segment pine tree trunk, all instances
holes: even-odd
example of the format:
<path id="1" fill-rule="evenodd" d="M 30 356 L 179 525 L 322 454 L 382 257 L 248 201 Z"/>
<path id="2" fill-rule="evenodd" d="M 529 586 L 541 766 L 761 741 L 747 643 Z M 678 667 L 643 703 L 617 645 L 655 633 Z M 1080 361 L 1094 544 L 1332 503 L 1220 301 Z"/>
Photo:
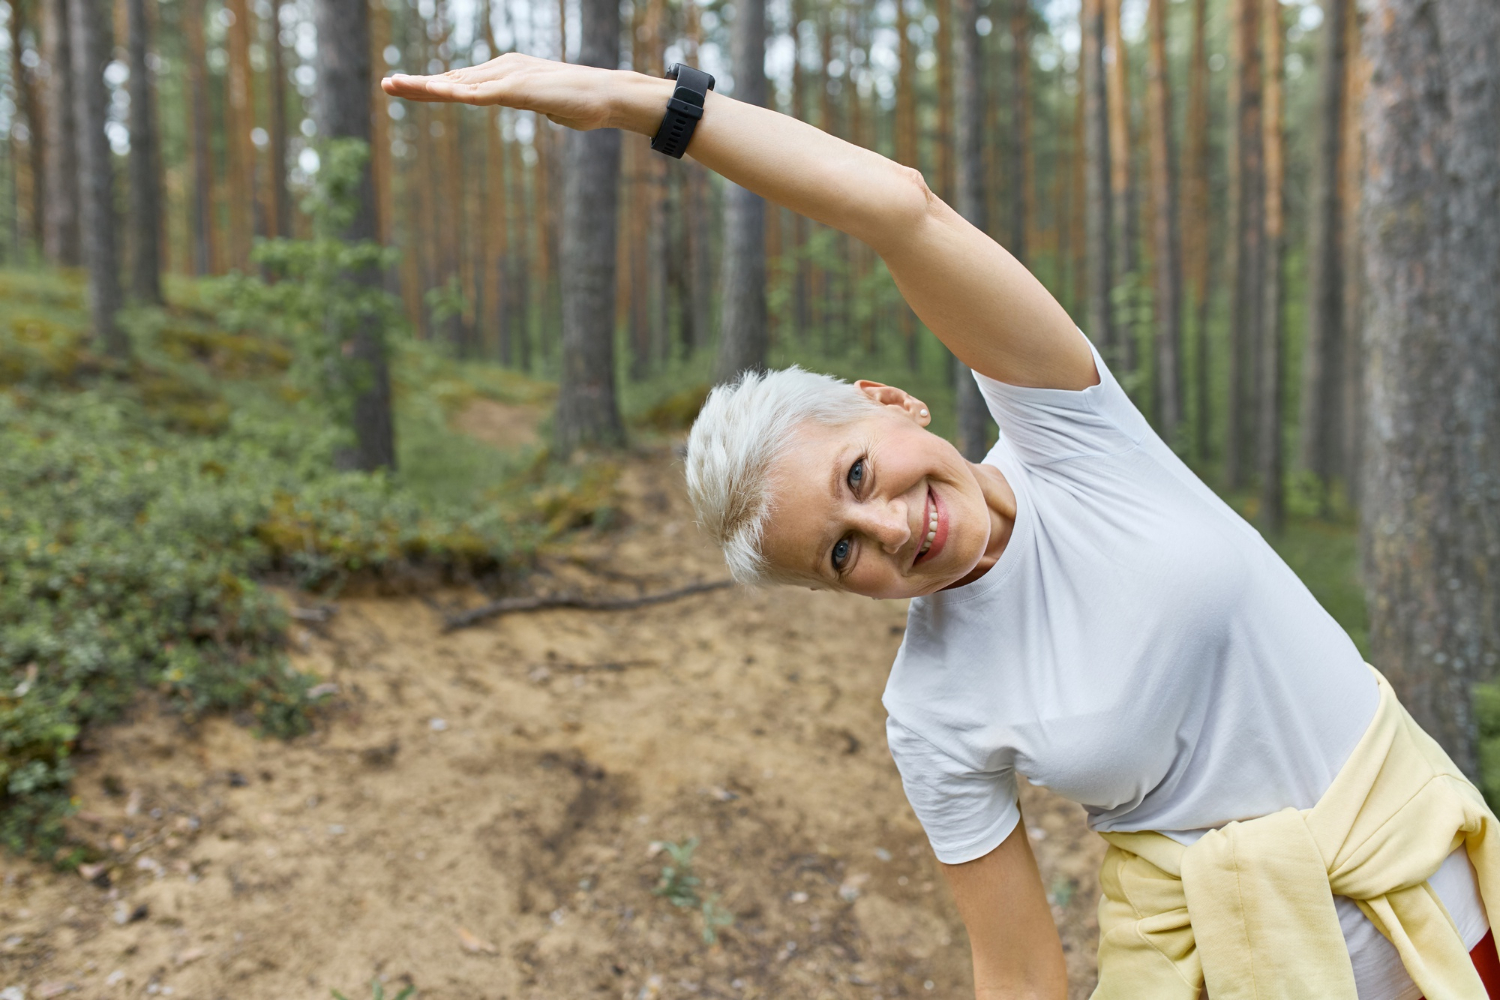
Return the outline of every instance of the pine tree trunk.
<path id="1" fill-rule="evenodd" d="M 370 48 L 367 0 L 316 0 L 314 8 L 318 41 L 318 134 L 327 139 L 352 138 L 370 144 Z M 352 464 L 360 469 L 394 468 L 396 460 L 391 392 L 383 319 L 368 314 L 353 321 L 349 362 L 355 367 L 355 382 L 359 387 L 353 405 L 353 421 L 356 441 Z M 372 242 L 378 238 L 375 195 L 368 157 L 359 178 L 353 217 L 339 237 L 349 242 Z M 349 279 L 371 289 L 383 286 L 383 275 L 372 265 Z"/>
<path id="2" fill-rule="evenodd" d="M 288 128 L 287 121 L 287 73 L 284 62 L 284 51 L 281 41 L 281 11 L 285 0 L 271 0 L 271 14 L 267 44 L 269 52 L 269 155 L 268 186 L 269 192 L 268 219 L 271 228 L 270 235 L 283 238 L 292 238 L 291 198 L 287 185 Z"/>
<path id="3" fill-rule="evenodd" d="M 1408 711 L 1470 777 L 1479 778 L 1472 686 L 1495 677 L 1500 657 L 1500 412 L 1500 230 L 1493 223 L 1500 190 L 1500 8 L 1491 0 L 1378 0 L 1371 4 L 1363 42 L 1373 68 L 1364 109 L 1367 149 L 1364 228 L 1370 309 L 1365 335 L 1368 405 L 1361 536 L 1370 613 L 1372 662 L 1389 677 Z"/>
<path id="4" fill-rule="evenodd" d="M 69 10 L 70 0 L 45 0 L 44 12 L 45 52 L 50 71 L 45 144 L 45 183 L 47 198 L 43 232 L 43 252 L 50 262 L 63 267 L 75 267 L 83 262 L 80 242 L 80 180 L 77 131 L 75 120 L 77 102 L 74 92 L 76 88 L 72 52 L 73 46 Z"/>
<path id="5" fill-rule="evenodd" d="M 552 349 L 553 320 L 560 312 L 560 303 L 555 292 L 561 289 L 556 266 L 559 254 L 556 195 L 558 187 L 556 173 L 558 152 L 553 131 L 545 119 L 538 116 L 535 120 L 533 146 L 536 156 L 533 179 L 535 246 L 535 269 L 528 271 L 528 276 L 534 276 L 537 287 L 538 306 L 536 350 L 542 358 L 550 357 Z"/>
<path id="6" fill-rule="evenodd" d="M 765 244 L 765 203 L 759 196 L 734 184 L 726 184 L 724 271 L 719 346 L 714 375 L 717 384 L 732 380 L 744 371 L 765 369 L 768 353 Z M 767 94 L 764 60 L 766 34 L 764 0 L 738 0 L 733 31 L 732 64 L 736 100 L 765 106 Z"/>
<path id="7" fill-rule="evenodd" d="M 1284 525 L 1283 442 L 1282 425 L 1284 364 L 1283 329 L 1284 186 L 1285 182 L 1283 72 L 1285 31 L 1279 0 L 1261 0 L 1264 35 L 1264 95 L 1263 116 L 1265 253 L 1262 278 L 1259 397 L 1257 408 L 1260 493 L 1259 522 L 1268 535 L 1279 534 Z"/>
<path id="8" fill-rule="evenodd" d="M 1362 109 L 1371 68 L 1361 46 L 1361 15 L 1356 3 L 1346 18 L 1346 57 L 1344 159 L 1341 169 L 1344 267 L 1342 309 L 1346 334 L 1342 381 L 1345 481 L 1349 504 L 1358 510 L 1363 480 L 1365 393 L 1363 332 L 1366 313 L 1365 277 L 1366 273 L 1362 218 L 1363 192 L 1366 157 Z"/>
<path id="9" fill-rule="evenodd" d="M 955 200 L 954 99 L 954 50 L 952 26 L 953 16 L 953 0 L 934 0 L 933 8 L 937 21 L 935 43 L 938 57 L 936 61 L 937 81 L 936 191 L 940 198 L 951 203 Z M 850 78 L 852 66 L 846 73 L 846 83 Z"/>
<path id="10" fill-rule="evenodd" d="M 621 136 L 616 129 L 602 129 L 566 135 L 561 262 L 563 336 L 562 367 L 555 432 L 557 449 L 564 454 L 586 446 L 619 447 L 625 440 L 615 392 L 616 249 Z M 581 0 L 582 41 L 578 62 L 611 68 L 619 66 L 621 25 L 618 0 Z"/>
<path id="11" fill-rule="evenodd" d="M 120 360 L 130 356 L 130 344 L 115 315 L 121 304 L 114 197 L 113 156 L 104 131 L 109 100 L 103 73 L 109 62 L 112 45 L 107 33 L 112 22 L 97 0 L 68 0 L 74 107 L 77 146 L 83 258 L 88 274 L 88 296 L 93 336 L 101 352 Z"/>
<path id="12" fill-rule="evenodd" d="M 712 281 L 709 232 L 710 214 L 707 172 L 701 165 L 686 158 L 682 161 L 683 173 L 684 215 L 689 293 L 684 315 L 690 318 L 690 325 L 683 325 L 681 336 L 684 356 L 689 357 L 710 340 L 710 286 Z M 689 65 L 697 66 L 701 41 L 701 27 L 696 0 L 684 0 L 687 23 L 685 57 Z"/>
<path id="13" fill-rule="evenodd" d="M 794 212 L 792 220 L 792 257 L 795 267 L 792 292 L 792 322 L 799 341 L 805 343 L 811 329 L 810 300 L 810 265 L 806 258 L 809 222 L 805 216 Z M 791 89 L 791 116 L 802 121 L 808 121 L 806 94 L 807 85 L 805 68 L 802 61 L 799 28 L 805 17 L 804 0 L 792 0 L 792 36 L 797 56 L 793 63 Z"/>
<path id="14" fill-rule="evenodd" d="M 956 128 L 957 179 L 957 209 L 962 216 L 981 231 L 988 231 L 987 202 L 985 189 L 984 135 L 985 105 L 982 39 L 978 32 L 978 0 L 957 0 L 958 40 L 956 59 L 958 82 Z M 955 375 L 956 445 L 967 460 L 976 462 L 982 459 L 986 451 L 989 418 L 987 409 L 971 371 L 955 357 L 953 364 Z M 944 51 L 939 58 L 950 55 Z"/>
<path id="15" fill-rule="evenodd" d="M 1028 259 L 1029 251 L 1027 235 L 1030 221 L 1029 205 L 1032 187 L 1028 161 L 1031 153 L 1030 32 L 1030 0 L 1012 0 L 1013 4 L 1010 20 L 1010 30 L 1012 42 L 1012 126 L 1006 147 L 1010 161 L 1007 173 L 1008 194 L 1010 202 L 1008 251 L 1024 264 Z"/>
<path id="16" fill-rule="evenodd" d="M 1348 0 L 1325 0 L 1320 50 L 1317 135 L 1309 208 L 1308 291 L 1307 322 L 1301 378 L 1299 467 L 1314 474 L 1326 489 L 1344 473 L 1341 450 L 1345 435 L 1342 423 L 1346 332 L 1342 317 L 1343 295 L 1342 226 L 1340 178 L 1345 82 L 1345 41 Z"/>
<path id="17" fill-rule="evenodd" d="M 1260 324 L 1263 185 L 1261 159 L 1259 21 L 1258 0 L 1233 0 L 1231 7 L 1232 52 L 1229 101 L 1231 116 L 1229 132 L 1229 211 L 1226 274 L 1229 285 L 1229 336 L 1225 463 L 1225 487 L 1232 490 L 1243 487 L 1253 463 L 1252 432 L 1255 426 L 1251 404 L 1257 397 L 1254 370 Z"/>
<path id="18" fill-rule="evenodd" d="M 190 170 L 188 185 L 188 212 L 193 275 L 201 276 L 216 273 L 213 209 L 213 166 L 209 145 L 211 124 L 208 101 L 205 43 L 203 22 L 204 0 L 184 0 L 182 17 L 186 48 L 188 93 L 185 97 L 186 131 Z"/>
<path id="19" fill-rule="evenodd" d="M 848 124 L 848 141 L 871 149 L 875 145 L 867 133 L 868 119 L 859 90 L 856 68 L 866 66 L 869 54 L 868 35 L 865 27 L 868 6 L 856 0 L 846 4 L 846 31 L 850 53 L 850 69 L 846 75 L 845 92 L 847 99 L 846 120 Z M 866 357 L 874 357 L 878 349 L 872 318 L 872 311 L 864 294 L 871 266 L 872 252 L 866 245 L 846 237 L 850 270 L 845 285 L 851 297 L 848 309 L 852 340 L 861 346 Z"/>
<path id="20" fill-rule="evenodd" d="M 531 295 L 531 241 L 534 228 L 531 224 L 532 199 L 527 198 L 526 172 L 520 142 L 514 140 L 508 144 L 507 192 L 511 200 L 510 216 L 514 226 L 507 272 L 510 290 L 512 340 L 516 366 L 524 373 L 531 372 L 532 320 Z"/>
<path id="21" fill-rule="evenodd" d="M 1117 367 L 1117 374 L 1128 376 L 1136 368 L 1136 330 L 1133 309 L 1135 286 L 1139 276 L 1137 213 L 1131 127 L 1128 58 L 1120 24 L 1122 0 L 1103 0 L 1106 39 L 1110 56 L 1105 62 L 1108 106 L 1111 199 L 1118 274 L 1116 285 L 1124 292 L 1114 292 L 1118 333 L 1115 357 L 1109 360 Z"/>
<path id="22" fill-rule="evenodd" d="M 832 97 L 832 74 L 834 30 L 830 8 L 825 6 L 820 10 L 819 23 L 820 55 L 818 76 L 819 116 L 820 128 L 832 135 L 841 135 Z M 820 264 L 816 271 L 817 280 L 815 285 L 826 354 L 830 350 L 840 350 L 845 344 L 845 338 L 834 336 L 842 327 L 840 311 L 837 268 Z M 838 243 L 843 235 L 822 229 L 827 235 L 830 243 Z"/>
<path id="23" fill-rule="evenodd" d="M 130 70 L 130 130 L 131 140 L 129 166 L 130 201 L 130 232 L 133 240 L 131 264 L 131 293 L 141 301 L 158 305 L 162 300 L 160 268 L 161 252 L 161 204 L 159 147 L 156 126 L 155 89 L 151 83 L 147 56 L 150 46 L 150 31 L 145 0 L 126 0 Z"/>
<path id="24" fill-rule="evenodd" d="M 1085 236 L 1087 263 L 1086 317 L 1091 338 L 1111 360 L 1118 354 L 1111 307 L 1111 292 L 1113 284 L 1111 221 L 1110 155 L 1105 74 L 1103 61 L 1104 31 L 1103 0 L 1083 0 L 1082 15 L 1081 65 L 1085 171 Z"/>
<path id="25" fill-rule="evenodd" d="M 483 285 L 485 306 L 481 322 L 487 327 L 493 326 L 496 334 L 496 356 L 502 365 L 511 366 L 514 360 L 514 347 L 512 337 L 510 290 L 506 275 L 511 246 L 509 233 L 506 154 L 502 130 L 503 110 L 484 111 L 485 148 L 483 188 L 486 220 L 482 242 Z M 492 58 L 500 53 L 494 32 L 493 13 L 487 6 L 480 15 L 484 37 Z"/>
<path id="26" fill-rule="evenodd" d="M 1184 178 L 1185 198 L 1181 245 L 1193 306 L 1193 394 L 1195 406 L 1193 429 L 1193 456 L 1200 465 L 1208 460 L 1211 423 L 1207 327 L 1209 312 L 1210 241 L 1209 236 L 1209 74 L 1207 44 L 1207 0 L 1193 0 L 1193 26 L 1188 109 L 1186 124 Z"/>
<path id="27" fill-rule="evenodd" d="M 383 244 L 390 244 L 394 216 L 390 132 L 389 104 L 380 85 L 380 79 L 385 70 L 384 52 L 391 39 L 390 13 L 383 0 L 370 0 L 369 8 L 371 39 L 371 168 L 375 194 L 378 241 Z"/>
<path id="28" fill-rule="evenodd" d="M 917 139 L 917 120 L 915 86 L 916 64 L 916 50 L 910 39 L 910 19 L 904 2 L 898 2 L 896 24 L 898 36 L 898 72 L 896 86 L 894 133 L 894 145 L 895 159 L 904 166 L 920 169 Z M 915 317 L 909 306 L 903 301 L 895 305 L 899 327 L 907 358 L 908 367 L 915 372 L 918 361 L 918 347 Z"/>
<path id="29" fill-rule="evenodd" d="M 225 126 L 228 168 L 227 207 L 230 269 L 248 273 L 254 230 L 254 148 L 251 141 L 251 131 L 255 127 L 249 49 L 252 22 L 247 0 L 226 0 L 225 9 L 232 17 L 226 32 L 226 47 L 228 52 L 227 99 Z"/>
<path id="30" fill-rule="evenodd" d="M 12 0 L 12 15 L 9 22 L 12 61 L 11 65 L 12 77 L 16 89 L 19 118 L 26 128 L 26 139 L 22 142 L 17 128 L 12 127 L 11 138 L 18 179 L 23 167 L 25 184 L 17 184 L 18 205 L 24 202 L 27 219 L 25 238 L 36 252 L 41 250 L 47 199 L 45 148 L 46 125 L 42 111 L 36 69 L 27 66 L 23 33 L 30 27 L 39 46 L 41 33 L 37 22 L 38 2 L 24 3 L 20 0 Z"/>
<path id="31" fill-rule="evenodd" d="M 1177 166 L 1166 45 L 1168 0 L 1151 0 L 1148 10 L 1148 115 L 1151 134 L 1150 147 L 1151 177 L 1153 196 L 1153 232 L 1156 318 L 1155 331 L 1155 391 L 1153 395 L 1157 429 L 1171 447 L 1180 447 L 1179 432 L 1183 416 L 1181 360 L 1182 336 L 1181 248 L 1179 243 Z"/>

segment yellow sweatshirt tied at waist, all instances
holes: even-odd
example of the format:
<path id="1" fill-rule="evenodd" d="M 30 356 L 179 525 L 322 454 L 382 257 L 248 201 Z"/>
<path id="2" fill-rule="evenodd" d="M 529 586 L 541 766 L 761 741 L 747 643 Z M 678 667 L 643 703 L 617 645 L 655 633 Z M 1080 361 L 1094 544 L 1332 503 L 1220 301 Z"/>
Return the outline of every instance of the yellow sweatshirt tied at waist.
<path id="1" fill-rule="evenodd" d="M 1487 1000 L 1487 994 L 1454 923 L 1427 880 L 1460 844 L 1466 845 L 1488 913 L 1500 903 L 1500 841 L 1494 816 L 1478 791 L 1401 706 L 1388 682 L 1374 669 L 1380 700 L 1372 723 L 1320 801 L 1309 810 L 1288 809 L 1249 821 L 1231 823 L 1186 847 L 1156 832 L 1104 833 L 1110 845 L 1101 870 L 1099 981 L 1093 1000 L 1198 1000 L 1205 983 L 1211 1000 L 1358 1000 L 1352 968 L 1333 900 L 1335 894 L 1351 898 L 1395 946 L 1408 973 L 1428 1000 Z"/>

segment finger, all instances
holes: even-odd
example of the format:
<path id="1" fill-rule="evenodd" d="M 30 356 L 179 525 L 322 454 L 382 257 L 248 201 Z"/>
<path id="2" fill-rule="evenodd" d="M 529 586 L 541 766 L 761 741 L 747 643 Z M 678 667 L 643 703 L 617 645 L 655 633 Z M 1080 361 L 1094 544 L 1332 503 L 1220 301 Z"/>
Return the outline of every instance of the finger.
<path id="1" fill-rule="evenodd" d="M 418 101 L 475 104 L 488 104 L 499 103 L 499 94 L 494 82 L 482 83 L 466 83 L 453 79 L 451 73 L 440 76 L 425 77 L 395 76 L 389 78 L 390 86 L 386 87 L 386 81 L 382 81 L 383 88 L 392 95 Z"/>

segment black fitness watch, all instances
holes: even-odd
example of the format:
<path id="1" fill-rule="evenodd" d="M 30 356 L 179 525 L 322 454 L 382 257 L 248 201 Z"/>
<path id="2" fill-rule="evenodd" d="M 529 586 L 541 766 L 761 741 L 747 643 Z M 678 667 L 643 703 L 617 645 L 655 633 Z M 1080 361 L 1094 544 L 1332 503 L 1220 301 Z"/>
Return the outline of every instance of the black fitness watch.
<path id="1" fill-rule="evenodd" d="M 698 121 L 702 117 L 707 91 L 714 89 L 715 81 L 712 75 L 682 63 L 675 63 L 666 71 L 665 78 L 676 80 L 677 85 L 667 105 L 667 110 L 658 131 L 651 141 L 651 149 L 680 160 L 686 150 Z"/>

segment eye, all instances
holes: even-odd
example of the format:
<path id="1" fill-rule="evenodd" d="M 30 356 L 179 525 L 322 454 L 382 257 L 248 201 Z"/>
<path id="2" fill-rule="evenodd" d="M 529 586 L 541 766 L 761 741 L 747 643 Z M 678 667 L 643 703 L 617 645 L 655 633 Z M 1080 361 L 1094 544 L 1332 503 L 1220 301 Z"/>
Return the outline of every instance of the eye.
<path id="1" fill-rule="evenodd" d="M 861 487 L 865 474 L 864 459 L 862 458 L 853 463 L 847 475 L 847 480 L 851 488 L 857 493 Z"/>
<path id="2" fill-rule="evenodd" d="M 852 540 L 846 537 L 835 543 L 832 550 L 832 563 L 835 571 L 842 571 L 852 549 Z"/>

